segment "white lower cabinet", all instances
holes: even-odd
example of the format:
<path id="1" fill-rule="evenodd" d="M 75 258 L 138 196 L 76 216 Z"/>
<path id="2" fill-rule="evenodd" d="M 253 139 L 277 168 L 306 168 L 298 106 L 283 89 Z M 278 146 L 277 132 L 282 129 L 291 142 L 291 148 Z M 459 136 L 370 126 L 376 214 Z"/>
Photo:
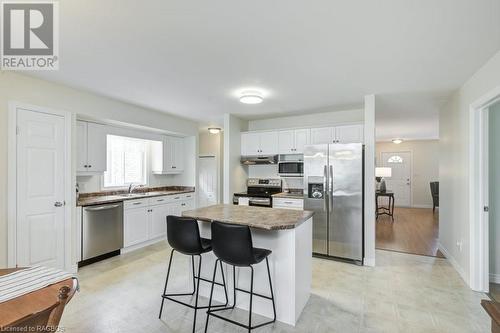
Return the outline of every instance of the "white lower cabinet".
<path id="1" fill-rule="evenodd" d="M 284 198 L 276 197 L 278 198 L 273 198 L 273 208 L 291 209 L 294 210 L 303 210 L 303 199 L 289 198 Z"/>
<path id="2" fill-rule="evenodd" d="M 149 240 L 149 233 L 148 222 L 149 216 L 148 207 L 141 207 L 139 208 L 132 208 L 124 210 L 124 246 L 126 247 L 138 244 Z"/>
<path id="3" fill-rule="evenodd" d="M 132 248 L 133 249 L 148 245 L 155 241 L 162 239 L 166 236 L 166 216 L 171 215 L 180 216 L 183 211 L 194 208 L 194 196 L 191 192 L 187 194 L 173 195 L 158 197 L 147 199 L 129 200 L 124 203 L 124 248 Z"/>

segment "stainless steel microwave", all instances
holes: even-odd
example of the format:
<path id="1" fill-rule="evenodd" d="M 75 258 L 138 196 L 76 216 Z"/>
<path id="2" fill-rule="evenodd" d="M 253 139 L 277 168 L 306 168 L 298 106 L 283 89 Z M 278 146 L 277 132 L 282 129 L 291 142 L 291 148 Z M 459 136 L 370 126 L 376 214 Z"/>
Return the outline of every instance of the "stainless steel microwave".
<path id="1" fill-rule="evenodd" d="M 303 175 L 303 165 L 304 167 L 303 161 L 280 161 L 278 164 L 278 172 L 279 176 L 284 177 L 302 177 Z"/>

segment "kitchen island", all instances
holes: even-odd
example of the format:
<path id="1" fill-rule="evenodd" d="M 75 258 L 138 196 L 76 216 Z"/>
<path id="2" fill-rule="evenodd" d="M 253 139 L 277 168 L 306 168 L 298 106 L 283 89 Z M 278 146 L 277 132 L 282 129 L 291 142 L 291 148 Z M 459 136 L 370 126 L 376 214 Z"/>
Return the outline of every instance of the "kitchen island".
<path id="1" fill-rule="evenodd" d="M 277 320 L 284 323 L 295 326 L 298 319 L 309 298 L 311 286 L 312 270 L 312 226 L 313 212 L 308 211 L 280 209 L 233 205 L 215 205 L 183 212 L 183 216 L 198 219 L 202 237 L 211 238 L 210 225 L 211 221 L 217 221 L 234 224 L 247 225 L 251 227 L 254 247 L 265 248 L 272 251 L 269 261 L 276 305 Z M 262 264 L 254 265 L 255 272 L 254 283 L 254 291 L 259 294 L 270 295 L 266 266 Z M 254 296 L 252 311 L 269 318 L 273 316 L 272 303 L 268 300 Z M 202 276 L 211 280 L 216 256 L 211 252 L 203 256 L 202 269 Z M 250 272 L 248 268 L 236 268 L 236 283 L 239 288 L 250 289 Z M 239 292 L 237 296 L 236 307 L 247 310 L 249 305 L 249 295 Z M 224 271 L 228 285 L 231 305 L 233 285 L 232 267 L 225 265 Z M 214 300 L 224 302 L 224 296 L 222 288 L 214 288 Z M 200 295 L 208 297 L 210 292 L 210 284 L 200 284 Z"/>

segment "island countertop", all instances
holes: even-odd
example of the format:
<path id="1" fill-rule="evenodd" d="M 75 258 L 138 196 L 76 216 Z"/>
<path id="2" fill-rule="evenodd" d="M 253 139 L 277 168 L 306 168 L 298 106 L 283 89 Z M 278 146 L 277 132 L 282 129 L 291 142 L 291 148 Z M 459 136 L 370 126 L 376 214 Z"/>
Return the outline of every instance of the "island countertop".
<path id="1" fill-rule="evenodd" d="M 210 222 L 216 221 L 234 224 L 246 225 L 253 228 L 268 230 L 283 230 L 295 228 L 312 217 L 314 212 L 309 211 L 269 208 L 261 207 L 226 204 L 219 204 L 183 212 L 182 216 L 193 218 L 201 221 Z"/>

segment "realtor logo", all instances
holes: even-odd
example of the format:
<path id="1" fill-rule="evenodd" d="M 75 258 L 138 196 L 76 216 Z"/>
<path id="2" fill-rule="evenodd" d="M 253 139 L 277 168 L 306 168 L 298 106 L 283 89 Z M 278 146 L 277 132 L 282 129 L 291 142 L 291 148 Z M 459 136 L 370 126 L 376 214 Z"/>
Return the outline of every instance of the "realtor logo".
<path id="1" fill-rule="evenodd" d="M 51 1 L 32 1 L 26 2 L 2 1 L 1 6 L 2 29 L 1 36 L 1 69 L 6 70 L 58 70 L 58 3 Z"/>

